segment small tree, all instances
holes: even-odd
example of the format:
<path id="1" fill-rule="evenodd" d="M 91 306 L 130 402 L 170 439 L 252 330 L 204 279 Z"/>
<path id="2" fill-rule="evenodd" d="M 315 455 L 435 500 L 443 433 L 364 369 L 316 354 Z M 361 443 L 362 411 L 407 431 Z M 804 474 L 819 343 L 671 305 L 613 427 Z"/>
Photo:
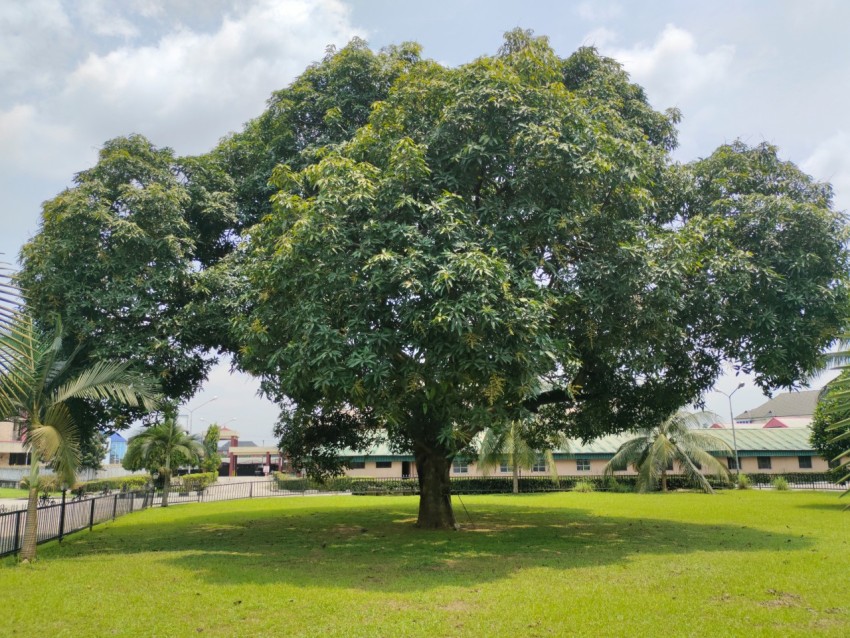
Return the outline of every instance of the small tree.
<path id="1" fill-rule="evenodd" d="M 607 464 L 604 471 L 607 476 L 633 465 L 638 472 L 637 489 L 642 492 L 655 489 L 660 479 L 662 491 L 667 492 L 667 473 L 674 462 L 678 463 L 684 475 L 706 493 L 713 493 L 713 489 L 704 475 L 703 471 L 713 474 L 725 481 L 729 480 L 729 470 L 708 452 L 712 450 L 732 450 L 725 442 L 698 428 L 698 421 L 693 414 L 680 411 L 672 415 L 656 427 L 640 430 L 637 437 L 622 444 L 615 455 Z"/>
<path id="2" fill-rule="evenodd" d="M 127 451 L 122 464 L 128 470 L 146 469 L 152 472 L 158 472 L 163 479 L 162 507 L 167 507 L 172 469 L 183 464 L 197 465 L 204 451 L 203 445 L 196 435 L 190 435 L 178 425 L 173 415 L 167 415 L 165 419 L 129 439 Z"/>
<path id="3" fill-rule="evenodd" d="M 481 443 L 477 466 L 486 477 L 491 470 L 504 464 L 511 468 L 512 476 L 513 494 L 519 493 L 519 470 L 524 469 L 531 469 L 542 454 L 553 481 L 557 483 L 558 475 L 552 450 L 548 448 L 541 452 L 530 444 L 520 421 L 512 421 L 505 429 L 491 428 L 486 431 Z M 563 438 L 562 443 L 567 443 Z"/>
<path id="4" fill-rule="evenodd" d="M 62 357 L 61 326 L 50 336 L 38 330 L 29 316 L 20 311 L 0 332 L 0 359 L 4 362 L 0 377 L 0 418 L 17 418 L 22 428 L 24 444 L 30 454 L 29 496 L 23 542 L 20 556 L 22 561 L 33 561 L 36 556 L 40 463 L 49 463 L 63 485 L 73 485 L 80 462 L 80 452 L 77 426 L 68 407 L 69 402 L 76 399 L 100 401 L 108 400 L 132 406 L 144 405 L 149 409 L 154 409 L 154 393 L 144 380 L 128 370 L 128 364 L 99 362 L 78 371 L 73 368 L 76 351 L 66 358 Z"/>
<path id="5" fill-rule="evenodd" d="M 204 472 L 213 472 L 218 473 L 221 463 L 221 456 L 218 451 L 219 440 L 221 428 L 218 424 L 213 423 L 208 428 L 203 439 L 203 457 L 200 464 L 201 468 Z"/>

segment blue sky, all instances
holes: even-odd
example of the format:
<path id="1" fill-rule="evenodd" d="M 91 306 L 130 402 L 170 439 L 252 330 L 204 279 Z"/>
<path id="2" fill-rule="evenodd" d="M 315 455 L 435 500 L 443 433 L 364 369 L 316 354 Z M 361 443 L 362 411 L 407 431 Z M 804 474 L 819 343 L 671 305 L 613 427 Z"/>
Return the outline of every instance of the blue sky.
<path id="1" fill-rule="evenodd" d="M 635 81 L 644 86 L 655 108 L 679 107 L 684 114 L 676 158 L 685 162 L 710 153 L 717 145 L 739 138 L 751 144 L 767 141 L 818 179 L 833 183 L 837 209 L 850 210 L 850 125 L 846 106 L 850 101 L 850 3 L 838 1 L 783 2 L 776 0 L 689 2 L 579 2 L 454 0 L 450 1 L 344 0 L 122 0 L 0 0 L 0 252 L 11 262 L 23 243 L 37 231 L 41 203 L 69 185 L 74 173 L 90 166 L 104 140 L 136 131 L 183 154 L 200 153 L 262 111 L 271 91 L 286 86 L 306 65 L 322 56 L 328 44 L 342 45 L 355 35 L 367 39 L 374 48 L 411 39 L 423 44 L 425 56 L 453 66 L 496 51 L 504 31 L 519 26 L 547 36 L 563 57 L 587 43 L 622 62 Z M 256 396 L 252 380 L 231 376 L 224 364 L 214 371 L 206 389 L 188 407 L 219 397 L 193 414 L 196 429 L 211 420 L 226 421 L 252 439 L 270 441 L 276 408 Z M 735 395 L 735 413 L 757 406 L 765 399 L 750 384 Z M 727 415 L 725 396 L 708 395 L 708 407 Z M 729 391 L 741 381 L 727 376 L 718 385 Z"/>

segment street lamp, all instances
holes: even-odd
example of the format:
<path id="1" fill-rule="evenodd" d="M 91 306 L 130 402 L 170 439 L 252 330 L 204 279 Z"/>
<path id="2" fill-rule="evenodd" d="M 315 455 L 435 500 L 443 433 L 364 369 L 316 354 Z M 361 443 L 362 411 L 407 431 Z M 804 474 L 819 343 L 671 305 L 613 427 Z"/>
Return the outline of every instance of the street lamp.
<path id="1" fill-rule="evenodd" d="M 187 410 L 188 416 L 188 431 L 190 435 L 192 431 L 192 417 L 193 413 L 202 407 L 218 399 L 217 394 L 210 399 L 190 410 Z"/>
<path id="2" fill-rule="evenodd" d="M 716 388 L 714 389 L 728 398 L 729 410 L 732 429 L 736 471 L 736 483 L 739 479 L 740 475 L 740 463 L 736 438 L 735 422 L 732 407 L 732 396 L 739 390 L 745 386 L 745 383 L 741 382 L 730 394 Z"/>

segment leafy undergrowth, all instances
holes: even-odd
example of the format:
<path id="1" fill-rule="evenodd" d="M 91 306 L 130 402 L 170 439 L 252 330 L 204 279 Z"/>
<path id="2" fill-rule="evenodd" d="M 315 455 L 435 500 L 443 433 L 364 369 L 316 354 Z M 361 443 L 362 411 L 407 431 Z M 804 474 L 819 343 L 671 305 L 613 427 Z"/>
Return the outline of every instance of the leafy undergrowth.
<path id="1" fill-rule="evenodd" d="M 138 513 L 40 548 L 40 562 L 26 567 L 8 558 L 0 564 L 0 590 L 18 594 L 0 617 L 1 636 L 467 636 L 662 635 L 673 636 L 850 636 L 850 514 L 832 494 L 728 491 L 714 496 L 687 493 L 646 495 L 602 493 L 464 497 L 455 503 L 460 532 L 425 532 L 413 527 L 418 502 L 413 497 L 357 497 L 281 498 L 179 506 Z"/>

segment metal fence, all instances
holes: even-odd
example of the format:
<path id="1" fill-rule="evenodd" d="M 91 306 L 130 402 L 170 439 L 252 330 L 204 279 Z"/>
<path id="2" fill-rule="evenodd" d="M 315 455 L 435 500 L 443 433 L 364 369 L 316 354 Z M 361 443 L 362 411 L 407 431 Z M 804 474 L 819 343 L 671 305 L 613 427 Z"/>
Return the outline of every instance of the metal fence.
<path id="1" fill-rule="evenodd" d="M 38 543 L 57 539 L 61 541 L 64 536 L 135 511 L 161 506 L 163 490 L 147 490 L 143 491 L 110 493 L 76 499 L 68 499 L 63 502 L 38 507 Z M 327 492 L 328 490 L 305 489 L 299 490 L 282 489 L 274 479 L 239 483 L 217 483 L 198 490 L 186 490 L 179 486 L 172 486 L 169 491 L 168 504 L 173 505 L 185 503 L 210 502 L 252 498 Z M 26 508 L 16 511 L 0 513 L 0 556 L 15 554 L 21 549 L 27 516 Z"/>

